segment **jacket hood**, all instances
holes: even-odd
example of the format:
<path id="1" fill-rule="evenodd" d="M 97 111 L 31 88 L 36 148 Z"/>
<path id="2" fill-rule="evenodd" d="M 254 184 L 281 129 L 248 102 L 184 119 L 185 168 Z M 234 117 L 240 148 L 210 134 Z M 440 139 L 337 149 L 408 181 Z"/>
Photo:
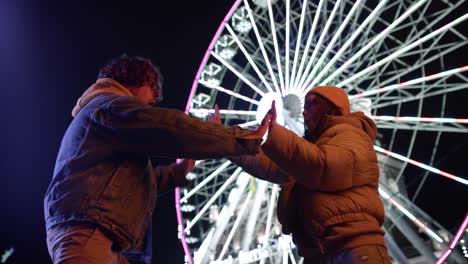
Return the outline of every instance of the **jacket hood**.
<path id="1" fill-rule="evenodd" d="M 348 124 L 362 130 L 370 137 L 372 141 L 375 141 L 377 133 L 377 129 L 376 125 L 372 119 L 367 116 L 362 112 L 354 112 L 347 115 L 341 116 L 329 116 L 327 123 L 327 127 L 329 128 L 335 125 L 342 124 Z"/>
<path id="2" fill-rule="evenodd" d="M 72 111 L 72 116 L 75 117 L 83 107 L 93 99 L 98 96 L 104 94 L 112 94 L 124 96 L 133 96 L 133 94 L 126 88 L 115 80 L 108 78 L 102 78 L 97 80 L 94 84 L 89 87 L 78 100 Z"/>

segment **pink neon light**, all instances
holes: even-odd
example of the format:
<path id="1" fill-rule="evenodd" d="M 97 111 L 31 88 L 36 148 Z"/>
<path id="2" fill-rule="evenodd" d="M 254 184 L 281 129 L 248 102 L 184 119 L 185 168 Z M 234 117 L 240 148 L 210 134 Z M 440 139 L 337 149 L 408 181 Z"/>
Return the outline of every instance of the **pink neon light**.
<path id="1" fill-rule="evenodd" d="M 453 249 L 456 245 L 460 239 L 463 233 L 464 232 L 468 225 L 468 214 L 467 214 L 462 224 L 453 240 L 453 241 L 450 246 L 451 249 Z"/>
<path id="2" fill-rule="evenodd" d="M 210 53 L 213 48 L 216 41 L 219 37 L 223 29 L 225 24 L 232 15 L 232 14 L 240 3 L 242 0 L 236 0 L 236 1 L 231 8 L 221 23 L 216 32 L 206 51 L 199 68 L 192 84 L 192 88 L 190 92 L 189 96 L 185 110 L 185 113 L 188 113 L 194 95 L 196 90 L 197 84 L 204 66 L 209 58 Z M 182 219 L 182 215 L 180 209 L 180 190 L 178 186 L 175 190 L 176 211 L 178 224 L 182 227 L 180 233 L 181 237 L 181 241 L 184 251 L 185 255 L 187 256 L 187 260 L 188 264 L 193 264 L 192 256 L 187 244 L 184 231 L 184 227 Z"/>
<path id="3" fill-rule="evenodd" d="M 458 243 L 461 238 L 461 237 L 468 225 L 468 215 L 467 213 L 464 220 L 452 242 L 450 246 L 446 251 L 438 260 L 436 263 L 437 264 L 441 264 L 445 262 L 445 261 L 452 252 L 455 247 Z"/>

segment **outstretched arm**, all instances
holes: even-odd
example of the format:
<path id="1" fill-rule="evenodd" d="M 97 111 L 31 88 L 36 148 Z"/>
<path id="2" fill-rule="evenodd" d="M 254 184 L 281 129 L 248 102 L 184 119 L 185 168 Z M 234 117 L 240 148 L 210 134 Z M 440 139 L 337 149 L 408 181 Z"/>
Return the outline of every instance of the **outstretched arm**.
<path id="1" fill-rule="evenodd" d="M 172 158 L 187 158 L 200 159 L 217 158 L 247 154 L 252 155 L 258 153 L 261 140 L 261 132 L 247 130 L 236 127 L 227 128 L 216 123 L 203 121 L 197 118 L 193 118 L 178 110 L 150 107 L 134 97 L 119 97 L 111 102 L 108 106 L 95 112 L 93 118 L 108 130 L 112 136 L 108 139 L 116 151 L 129 152 Z"/>

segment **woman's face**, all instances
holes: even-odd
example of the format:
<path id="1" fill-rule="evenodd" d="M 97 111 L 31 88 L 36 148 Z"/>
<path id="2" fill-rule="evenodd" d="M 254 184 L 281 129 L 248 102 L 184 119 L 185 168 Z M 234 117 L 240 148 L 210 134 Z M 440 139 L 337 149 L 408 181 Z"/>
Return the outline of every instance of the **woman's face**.
<path id="1" fill-rule="evenodd" d="M 318 96 L 317 95 L 312 93 L 313 94 L 308 94 L 306 98 L 305 99 L 304 108 L 303 112 L 304 122 L 307 127 L 309 131 L 314 131 L 317 127 L 320 120 L 320 111 L 317 111 L 316 106 Z"/>

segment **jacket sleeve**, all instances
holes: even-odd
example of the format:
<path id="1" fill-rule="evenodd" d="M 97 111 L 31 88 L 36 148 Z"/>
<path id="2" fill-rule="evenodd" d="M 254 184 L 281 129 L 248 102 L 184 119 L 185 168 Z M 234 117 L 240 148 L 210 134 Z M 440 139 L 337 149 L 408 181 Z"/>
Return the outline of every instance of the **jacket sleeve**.
<path id="1" fill-rule="evenodd" d="M 289 176 L 283 171 L 269 158 L 261 150 L 258 154 L 254 156 L 245 155 L 236 157 L 228 158 L 232 161 L 245 170 L 248 173 L 257 178 L 270 182 L 278 184 L 282 184 L 288 181 Z"/>
<path id="2" fill-rule="evenodd" d="M 172 109 L 150 107 L 134 97 L 118 97 L 106 106 L 97 110 L 93 116 L 95 122 L 99 123 L 107 129 L 110 135 L 113 147 L 117 151 L 136 153 L 171 158 L 187 158 L 198 159 L 219 158 L 227 156 L 235 156 L 247 154 L 252 155 L 258 153 L 261 139 L 246 139 L 245 137 L 253 134 L 251 130 L 242 129 L 236 126 L 230 128 L 211 122 L 206 122 L 196 118 L 190 117 L 181 111 Z"/>
<path id="3" fill-rule="evenodd" d="M 186 186 L 190 184 L 190 181 L 186 179 L 186 174 L 184 170 L 181 165 L 176 163 L 171 164 L 166 166 L 159 166 L 154 169 L 155 174 L 158 180 L 158 193 L 161 192 L 172 189 L 178 186 Z"/>
<path id="4" fill-rule="evenodd" d="M 353 186 L 353 170 L 355 161 L 355 157 L 353 147 L 359 147 L 359 144 L 351 142 L 358 137 L 351 131 L 344 131 L 339 133 L 335 133 L 327 143 L 322 145 L 314 144 L 300 137 L 291 131 L 275 123 L 269 130 L 268 139 L 262 147 L 262 149 L 268 157 L 290 176 L 296 178 L 297 182 L 312 190 L 332 192 L 344 190 Z"/>

